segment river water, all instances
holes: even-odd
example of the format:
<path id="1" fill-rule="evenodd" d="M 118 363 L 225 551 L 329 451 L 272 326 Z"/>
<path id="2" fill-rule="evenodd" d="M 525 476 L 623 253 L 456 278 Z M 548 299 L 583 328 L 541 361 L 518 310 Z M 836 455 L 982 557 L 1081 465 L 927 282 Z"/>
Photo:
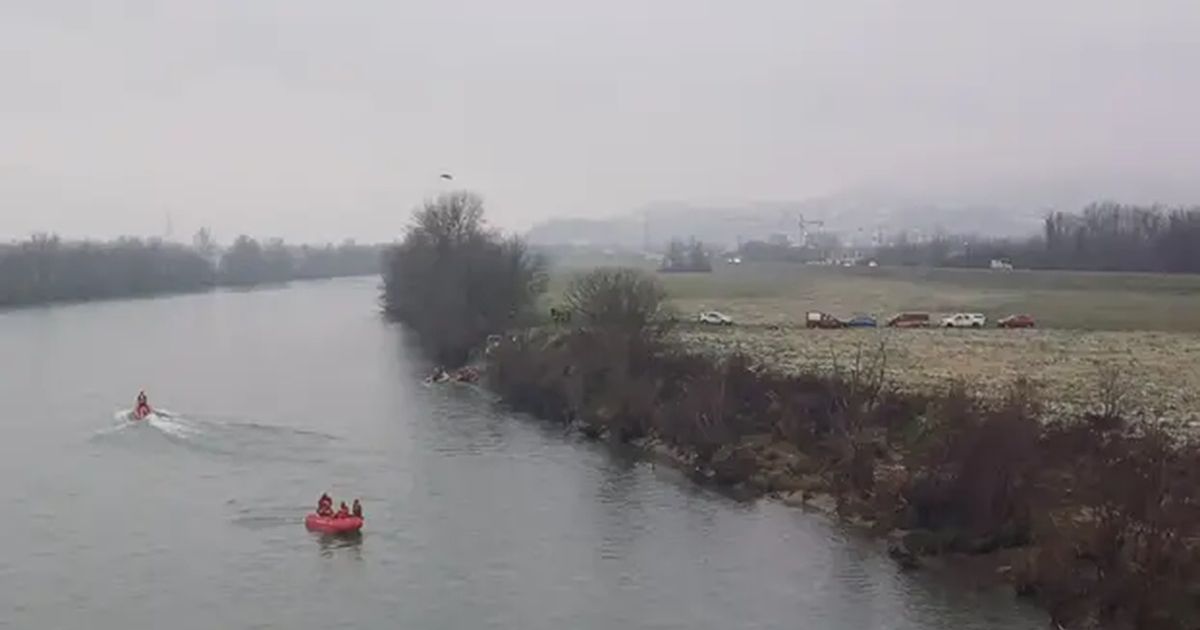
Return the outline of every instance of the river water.
<path id="1" fill-rule="evenodd" d="M 617 628 L 995 629 L 1042 628 L 1043 616 L 1007 595 L 970 592 L 936 576 L 901 573 L 874 543 L 813 515 L 767 502 L 743 504 L 692 485 L 672 471 L 629 459 L 534 420 L 503 412 L 483 393 L 459 386 L 424 387 L 425 365 L 399 330 L 376 316 L 376 278 L 298 284 L 287 288 L 35 308 L 0 313 L 0 498 L 6 513 L 0 532 L 0 626 L 16 628 L 407 628 L 604 629 Z M 332 540 L 305 532 L 301 520 L 323 490 L 342 500 L 361 496 L 368 521 L 360 539 Z M 141 388 L 176 417 L 134 425 L 117 417 Z"/>

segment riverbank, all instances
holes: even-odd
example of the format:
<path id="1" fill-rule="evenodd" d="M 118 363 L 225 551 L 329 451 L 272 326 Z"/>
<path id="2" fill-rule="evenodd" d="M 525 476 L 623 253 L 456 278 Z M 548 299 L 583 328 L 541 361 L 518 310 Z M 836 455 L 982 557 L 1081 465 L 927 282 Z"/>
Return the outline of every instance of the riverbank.
<path id="1" fill-rule="evenodd" d="M 535 327 L 546 284 L 544 261 L 529 254 L 520 241 L 505 241 L 482 228 L 482 202 L 467 193 L 438 198 L 421 209 L 403 242 L 389 251 L 381 303 L 388 316 L 411 327 L 434 360 L 458 366 L 486 343 L 487 383 L 511 407 L 576 429 L 593 439 L 636 445 L 675 462 L 699 480 L 751 496 L 774 495 L 791 502 L 823 504 L 838 517 L 889 537 L 892 555 L 904 567 L 917 568 L 931 557 L 955 554 L 997 564 L 992 574 L 1002 576 L 1020 593 L 1040 601 L 1056 623 L 1071 630 L 1089 628 L 1171 630 L 1200 627 L 1200 600 L 1193 591 L 1200 578 L 1200 503 L 1200 458 L 1155 422 L 1131 422 L 1128 368 L 1115 363 L 1096 366 L 1104 386 L 1088 413 L 1064 413 L 1028 377 L 1007 381 L 1000 396 L 981 397 L 977 387 L 952 379 L 930 390 L 896 388 L 889 380 L 887 346 L 858 346 L 852 355 L 822 368 L 785 372 L 743 352 L 705 354 L 679 343 L 668 291 L 655 276 L 633 268 L 599 268 L 572 278 L 548 306 L 555 325 Z"/>
<path id="2" fill-rule="evenodd" d="M 860 351 L 851 364 L 832 371 L 782 373 L 740 353 L 718 358 L 689 352 L 666 339 L 633 332 L 579 328 L 534 330 L 504 339 L 489 352 L 488 383 L 512 407 L 574 427 L 591 437 L 629 444 L 689 472 L 698 481 L 720 485 L 746 496 L 773 496 L 787 503 L 821 509 L 887 538 L 890 555 L 906 568 L 916 568 L 939 556 L 963 557 L 1026 596 L 1036 598 L 1065 628 L 1195 628 L 1198 608 L 1191 594 L 1200 566 L 1196 545 L 1200 524 L 1191 506 L 1199 504 L 1200 461 L 1154 425 L 1124 421 L 1115 407 L 1096 406 L 1109 412 L 1048 420 L 1041 394 L 1029 381 L 1014 380 L 1000 399 L 982 399 L 957 383 L 934 392 L 895 391 L 888 386 L 883 355 Z"/>

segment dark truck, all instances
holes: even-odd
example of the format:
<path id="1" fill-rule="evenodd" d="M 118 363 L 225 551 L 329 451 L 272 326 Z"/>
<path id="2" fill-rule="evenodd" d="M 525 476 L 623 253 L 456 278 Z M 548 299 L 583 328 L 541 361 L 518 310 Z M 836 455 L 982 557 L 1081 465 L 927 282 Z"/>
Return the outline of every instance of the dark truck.
<path id="1" fill-rule="evenodd" d="M 930 317 L 928 313 L 910 312 L 906 312 L 895 315 L 887 321 L 886 326 L 894 328 L 924 328 L 930 326 Z"/>
<path id="2" fill-rule="evenodd" d="M 1032 328 L 1036 327 L 1036 322 L 1032 316 L 1025 314 L 1015 314 L 1003 318 L 998 321 L 998 328 Z"/>

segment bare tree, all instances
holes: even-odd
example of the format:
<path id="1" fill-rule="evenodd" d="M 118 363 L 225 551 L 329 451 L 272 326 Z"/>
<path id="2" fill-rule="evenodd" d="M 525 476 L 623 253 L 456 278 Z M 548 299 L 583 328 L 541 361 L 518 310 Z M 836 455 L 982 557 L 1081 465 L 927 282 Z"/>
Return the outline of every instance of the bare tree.
<path id="1" fill-rule="evenodd" d="M 402 242 L 387 251 L 384 269 L 383 307 L 387 315 L 414 328 L 428 349 L 445 364 L 461 363 L 490 335 L 512 327 L 528 315 L 546 285 L 544 260 L 530 253 L 520 239 L 504 239 L 484 226 L 482 200 L 472 193 L 460 191 L 446 194 L 425 203 L 414 215 L 414 221 Z"/>

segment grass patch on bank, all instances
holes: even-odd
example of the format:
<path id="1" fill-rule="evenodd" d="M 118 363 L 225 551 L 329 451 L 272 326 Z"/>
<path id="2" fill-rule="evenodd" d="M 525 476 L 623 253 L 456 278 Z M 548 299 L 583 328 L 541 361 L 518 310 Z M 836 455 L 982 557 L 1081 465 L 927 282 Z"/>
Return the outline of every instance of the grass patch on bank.
<path id="1" fill-rule="evenodd" d="M 899 390 L 931 392 L 953 381 L 966 382 L 973 393 L 994 400 L 1014 378 L 1025 378 L 1037 384 L 1046 395 L 1052 415 L 1084 413 L 1096 398 L 1097 375 L 1102 365 L 1121 364 L 1135 382 L 1135 396 L 1147 417 L 1168 419 L 1177 426 L 1195 423 L 1200 412 L 1200 275 L 897 268 L 834 268 L 788 264 L 719 265 L 711 274 L 657 274 L 671 306 L 684 321 L 676 329 L 677 339 L 693 351 L 719 357 L 741 352 L 785 373 L 821 370 L 849 361 L 863 346 L 885 341 L 889 349 L 889 377 Z M 883 320 L 893 313 L 912 310 L 939 313 L 979 310 L 993 321 L 1011 313 L 1032 313 L 1040 327 L 1035 330 L 805 330 L 805 313 L 819 309 L 844 317 L 865 311 Z M 731 315 L 736 323 L 730 328 L 706 327 L 689 322 L 698 312 L 712 309 Z M 555 271 L 544 304 L 561 303 L 561 290 L 585 269 Z"/>
<path id="2" fill-rule="evenodd" d="M 659 275 L 671 302 L 685 315 L 704 309 L 726 310 L 748 324 L 802 325 L 805 311 L 821 310 L 844 316 L 863 312 L 884 318 L 898 312 L 914 310 L 941 313 L 978 310 L 993 320 L 1014 313 L 1031 313 L 1043 328 L 1101 331 L 1135 331 L 1200 332 L 1200 275 L 1041 271 L 999 271 L 971 269 L 873 268 L 837 268 L 779 263 L 746 263 L 739 265 L 717 265 L 712 273 Z M 571 278 L 586 270 L 576 268 L 554 273 L 548 299 L 552 301 Z"/>

